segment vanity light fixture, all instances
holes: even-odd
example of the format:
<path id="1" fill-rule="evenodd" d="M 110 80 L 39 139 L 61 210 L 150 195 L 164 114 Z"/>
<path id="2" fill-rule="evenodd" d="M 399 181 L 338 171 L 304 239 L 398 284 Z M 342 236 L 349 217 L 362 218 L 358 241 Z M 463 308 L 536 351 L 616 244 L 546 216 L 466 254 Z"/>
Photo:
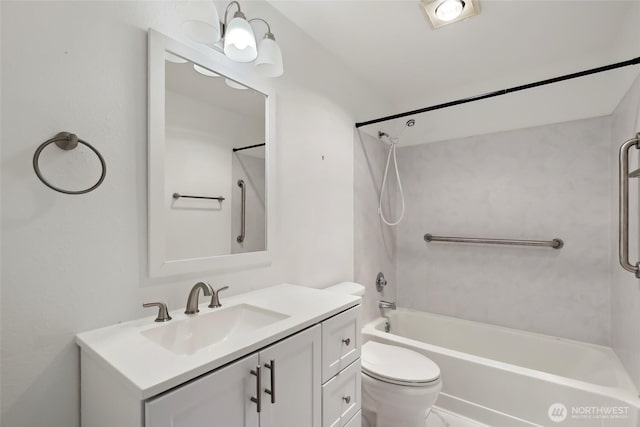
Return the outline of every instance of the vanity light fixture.
<path id="1" fill-rule="evenodd" d="M 240 8 L 240 4 L 236 1 L 232 1 L 226 8 L 223 28 L 224 50 L 225 55 L 234 61 L 239 62 L 250 62 L 256 59 L 258 55 L 255 35 L 251 26 Z M 230 8 L 235 5 L 237 9 L 230 22 L 227 21 Z"/>
<path id="2" fill-rule="evenodd" d="M 268 22 L 260 18 L 247 19 L 238 1 L 234 0 L 229 3 L 225 10 L 224 21 L 220 24 L 217 11 L 214 18 L 211 18 L 212 14 L 208 12 L 207 21 L 191 20 L 183 23 L 183 30 L 190 39 L 196 42 L 222 51 L 230 60 L 243 63 L 252 62 L 259 73 L 267 77 L 280 77 L 283 73 L 283 64 L 281 50 L 275 39 Z M 251 23 L 260 21 L 267 26 L 267 31 L 258 46 L 256 37 Z M 229 21 L 229 14 L 233 7 L 237 8 Z M 210 2 L 213 9 L 215 9 L 214 2 Z"/>
<path id="3" fill-rule="evenodd" d="M 479 13 L 479 5 L 477 0 L 422 0 L 422 5 L 434 29 L 456 22 L 464 20 Z"/>
<path id="4" fill-rule="evenodd" d="M 277 77 L 283 74 L 283 63 L 281 50 L 279 46 L 276 42 L 270 26 L 264 19 L 258 18 L 252 18 L 249 22 L 259 21 L 263 23 L 267 26 L 267 31 L 264 36 L 259 45 L 258 52 L 258 56 L 255 62 L 255 67 L 262 75 L 269 77 Z"/>
<path id="5" fill-rule="evenodd" d="M 219 15 L 213 1 L 209 2 L 203 2 L 199 4 L 204 8 L 197 11 L 203 14 L 198 17 L 202 19 L 193 19 L 183 22 L 182 27 L 183 32 L 192 40 L 200 44 L 211 45 L 217 43 L 221 37 L 221 28 L 219 22 L 220 20 Z"/>

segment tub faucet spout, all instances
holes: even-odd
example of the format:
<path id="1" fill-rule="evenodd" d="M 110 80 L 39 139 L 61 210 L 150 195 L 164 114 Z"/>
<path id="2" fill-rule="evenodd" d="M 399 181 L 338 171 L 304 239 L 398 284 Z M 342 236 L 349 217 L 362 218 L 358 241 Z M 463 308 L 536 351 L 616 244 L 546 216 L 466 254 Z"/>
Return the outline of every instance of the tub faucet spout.
<path id="1" fill-rule="evenodd" d="M 378 305 L 381 310 L 384 309 L 388 309 L 395 310 L 397 309 L 396 304 L 395 302 L 391 302 L 384 300 L 380 300 Z"/>

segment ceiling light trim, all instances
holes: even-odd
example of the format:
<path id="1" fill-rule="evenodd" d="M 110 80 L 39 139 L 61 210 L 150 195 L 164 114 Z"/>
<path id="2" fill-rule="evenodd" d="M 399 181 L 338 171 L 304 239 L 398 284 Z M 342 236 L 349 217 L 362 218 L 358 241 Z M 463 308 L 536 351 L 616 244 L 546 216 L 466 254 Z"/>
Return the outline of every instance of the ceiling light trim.
<path id="1" fill-rule="evenodd" d="M 437 29 L 450 24 L 462 21 L 479 14 L 480 10 L 479 2 L 476 0 L 458 0 L 463 6 L 460 14 L 456 17 L 450 20 L 446 20 L 442 19 L 436 14 L 436 10 L 445 3 L 452 0 L 421 0 L 421 5 L 424 9 L 429 19 L 430 23 L 434 29 Z"/>

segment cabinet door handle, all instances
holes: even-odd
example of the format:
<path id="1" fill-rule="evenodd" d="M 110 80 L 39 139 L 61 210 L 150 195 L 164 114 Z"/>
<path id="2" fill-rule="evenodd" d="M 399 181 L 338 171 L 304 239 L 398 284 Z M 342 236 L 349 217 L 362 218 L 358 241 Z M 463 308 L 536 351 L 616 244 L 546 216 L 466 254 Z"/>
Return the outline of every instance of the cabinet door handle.
<path id="1" fill-rule="evenodd" d="M 346 339 L 342 339 L 342 342 L 347 346 L 349 346 L 351 341 L 350 338 L 344 338 Z"/>
<path id="2" fill-rule="evenodd" d="M 352 398 L 348 395 L 345 396 L 344 395 L 342 399 L 348 404 L 350 403 L 351 399 Z"/>
<path id="3" fill-rule="evenodd" d="M 251 397 L 251 401 L 257 404 L 257 412 L 260 413 L 261 411 L 261 392 L 262 388 L 261 381 L 261 367 L 258 365 L 255 370 L 251 370 L 250 373 L 255 376 L 257 377 L 256 384 L 256 391 L 257 397 Z"/>
<path id="4" fill-rule="evenodd" d="M 265 392 L 271 396 L 271 402 L 272 404 L 276 402 L 275 379 L 275 360 L 271 359 L 269 363 L 265 363 L 264 367 L 270 370 L 270 389 L 265 388 Z"/>

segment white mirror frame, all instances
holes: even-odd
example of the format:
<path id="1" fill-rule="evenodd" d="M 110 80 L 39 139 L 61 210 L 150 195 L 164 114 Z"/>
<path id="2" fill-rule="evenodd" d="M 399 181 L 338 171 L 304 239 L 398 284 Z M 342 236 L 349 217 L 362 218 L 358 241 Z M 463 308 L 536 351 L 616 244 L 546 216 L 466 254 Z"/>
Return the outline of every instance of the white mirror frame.
<path id="1" fill-rule="evenodd" d="M 148 40 L 148 216 L 148 239 L 149 271 L 150 277 L 159 277 L 208 271 L 231 270 L 270 264 L 273 250 L 274 227 L 275 149 L 275 95 L 273 90 L 265 84 L 265 79 L 258 75 L 250 65 L 234 63 L 222 54 L 204 46 L 188 45 L 150 29 Z M 265 251 L 215 256 L 178 260 L 165 260 L 166 251 L 165 216 L 163 198 L 168 194 L 164 191 L 165 181 L 165 51 L 168 51 L 249 87 L 265 95 L 266 99 L 265 110 L 265 183 L 266 247 Z"/>

